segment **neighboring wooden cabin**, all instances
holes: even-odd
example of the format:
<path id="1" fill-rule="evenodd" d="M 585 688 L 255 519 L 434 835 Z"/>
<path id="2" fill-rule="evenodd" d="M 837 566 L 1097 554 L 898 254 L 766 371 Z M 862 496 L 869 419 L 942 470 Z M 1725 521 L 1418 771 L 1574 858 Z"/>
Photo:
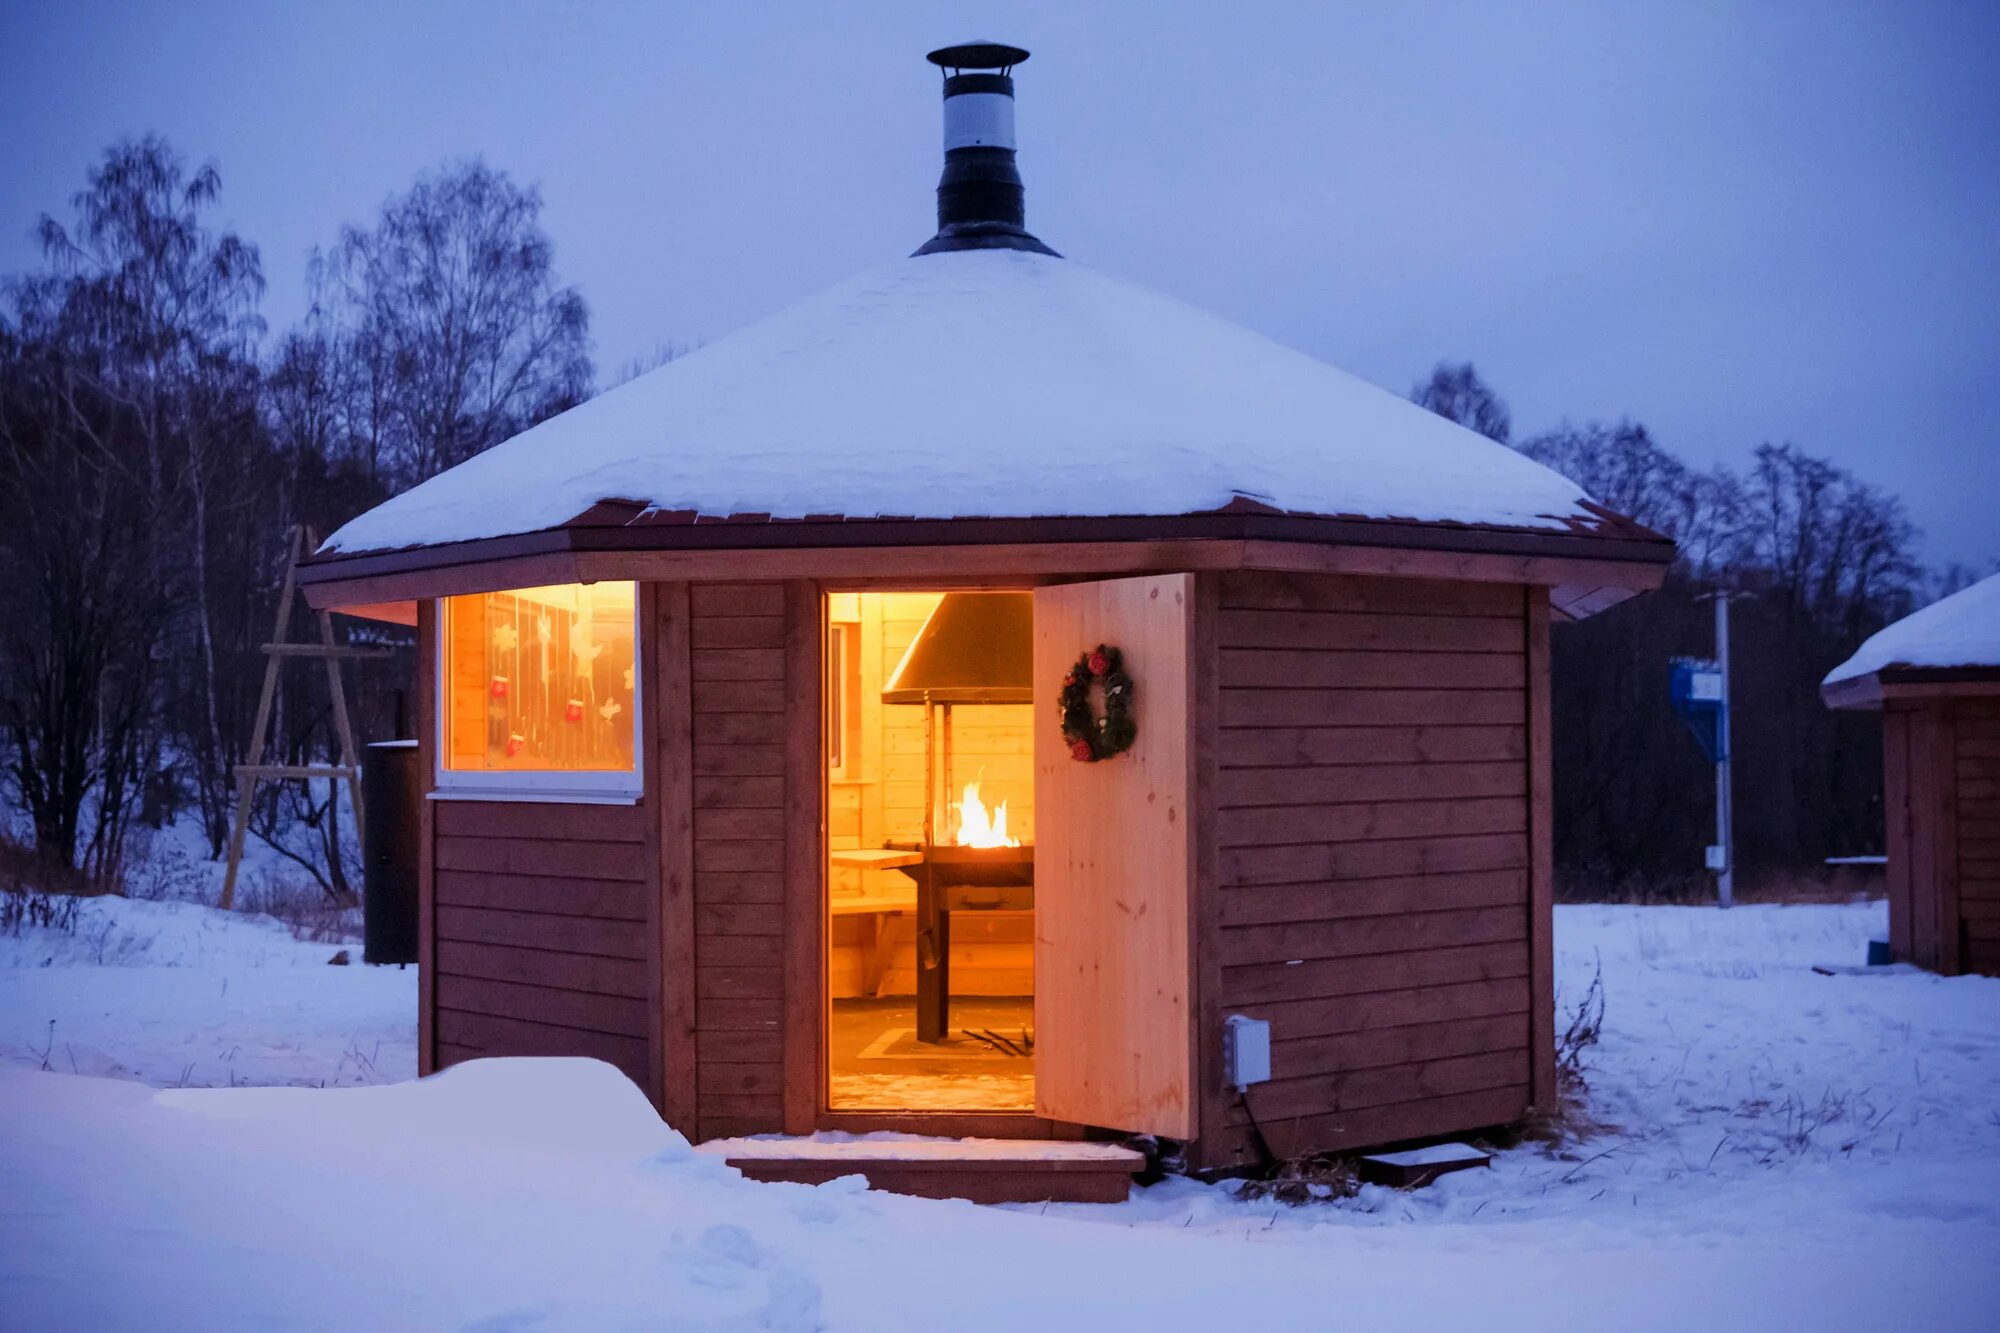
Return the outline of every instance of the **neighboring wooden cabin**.
<path id="1" fill-rule="evenodd" d="M 1970 972 L 2000 975 L 2000 577 L 1995 575 L 1882 630 L 1828 677 L 1821 691 L 1829 707 L 1878 709 L 1883 723 L 1885 820 L 1891 947 L 1895 958 L 1949 975 Z"/>
<path id="2" fill-rule="evenodd" d="M 692 1139 L 884 1128 L 1008 1140 L 1155 1134 L 1188 1169 L 1237 1168 L 1274 1153 L 1356 1148 L 1501 1125 L 1556 1106 L 1551 968 L 1549 626 L 1658 584 L 1673 548 L 1518 454 L 1259 336 L 1058 258 L 1023 228 L 1006 75 L 948 75 L 947 158 L 938 235 L 919 252 L 643 376 L 400 496 L 344 527 L 300 576 L 313 604 L 418 625 L 424 699 L 421 1068 L 503 1054 L 592 1054 L 622 1067 Z M 1079 658 L 1102 643 L 1123 651 L 1137 735 L 1125 753 L 1079 763 L 1056 703 Z M 987 1145 L 974 1194 L 1114 1197 L 1131 1159 L 1074 1146 L 1006 1158 Z M 1269 1022 L 1270 1078 L 1225 1076 L 1225 1022 L 1234 1015 Z M 830 1173 L 824 1143 L 790 1161 L 769 1144 L 716 1149 L 763 1175 Z M 940 1189 L 936 1157 L 864 1164 L 877 1182 Z M 1026 53 L 988 45 L 935 53 L 946 68 L 999 69 Z"/>

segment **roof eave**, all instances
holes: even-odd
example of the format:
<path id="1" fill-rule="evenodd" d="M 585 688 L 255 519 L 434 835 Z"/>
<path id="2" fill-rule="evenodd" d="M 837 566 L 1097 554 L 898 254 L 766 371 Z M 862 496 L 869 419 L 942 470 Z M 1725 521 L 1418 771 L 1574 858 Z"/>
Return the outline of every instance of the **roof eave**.
<path id="1" fill-rule="evenodd" d="M 722 563 L 745 566 L 720 577 L 780 578 L 781 553 L 817 552 L 829 578 L 894 554 L 906 566 L 917 550 L 935 550 L 940 567 L 962 562 L 972 547 L 1022 554 L 1021 574 L 1043 572 L 1058 548 L 1093 551 L 1097 558 L 1074 573 L 1134 572 L 1153 567 L 1315 569 L 1540 583 L 1556 588 L 1555 608 L 1567 618 L 1579 618 L 1659 584 L 1675 552 L 1671 540 L 1624 529 L 1618 535 L 1244 512 L 1102 518 L 909 518 L 772 520 L 762 515 L 699 521 L 608 501 L 562 527 L 515 535 L 400 549 L 318 555 L 301 564 L 298 580 L 315 606 L 338 608 L 549 582 L 625 577 L 694 577 L 693 569 Z"/>
<path id="2" fill-rule="evenodd" d="M 1881 709 L 1887 702 L 1962 697 L 2000 697 L 2000 665 L 1937 667 L 1891 665 L 1872 672 L 1822 684 L 1820 692 L 1824 704 L 1831 709 Z"/>

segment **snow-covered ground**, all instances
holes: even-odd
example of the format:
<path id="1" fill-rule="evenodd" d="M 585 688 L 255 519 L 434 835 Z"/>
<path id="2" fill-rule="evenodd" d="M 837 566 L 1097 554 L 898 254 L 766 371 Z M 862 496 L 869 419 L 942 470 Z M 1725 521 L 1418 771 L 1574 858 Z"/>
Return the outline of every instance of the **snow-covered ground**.
<path id="1" fill-rule="evenodd" d="M 615 1072 L 588 1062 L 482 1062 L 418 1084 L 330 1088 L 404 1078 L 412 1069 L 414 974 L 325 963 L 337 945 L 295 943 L 276 923 L 191 906 L 100 901 L 98 923 L 68 937 L 33 931 L 0 944 L 0 1325 L 25 1327 L 942 1328 L 1484 1327 L 1992 1329 L 2000 1310 L 2000 981 L 1858 967 L 1867 939 L 1884 931 L 1882 904 L 1711 909 L 1559 907 L 1557 968 L 1565 1009 L 1603 968 L 1605 1039 L 1589 1055 L 1589 1133 L 1552 1149 L 1533 1143 L 1416 1193 L 1370 1189 L 1340 1204 L 1299 1208 L 1237 1201 L 1225 1188 L 1170 1181 L 1117 1206 L 985 1209 L 829 1187 L 754 1185 L 686 1149 Z M 330 1085 L 247 1090 L 230 1082 Z"/>
<path id="2" fill-rule="evenodd" d="M 283 924 L 267 916 L 223 912 L 193 903 L 82 899 L 75 933 L 42 930 L 0 940 L 0 1060 L 63 1072 L 134 1079 L 162 1087 L 294 1084 L 328 1087 L 404 1080 L 415 1077 L 416 969 L 362 967 L 359 942 L 302 943 Z M 349 966 L 328 961 L 344 950 Z"/>

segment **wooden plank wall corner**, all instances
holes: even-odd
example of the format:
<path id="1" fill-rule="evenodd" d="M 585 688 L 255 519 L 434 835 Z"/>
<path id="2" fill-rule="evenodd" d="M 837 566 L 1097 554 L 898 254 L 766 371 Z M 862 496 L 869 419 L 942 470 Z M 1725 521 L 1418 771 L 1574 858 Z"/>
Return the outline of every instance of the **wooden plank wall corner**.
<path id="1" fill-rule="evenodd" d="M 1937 797 L 1934 805 L 1939 934 L 1939 970 L 1946 975 L 1960 975 L 1965 969 L 1964 947 L 1966 933 L 1961 914 L 1960 869 L 1961 848 L 1957 805 L 1960 770 L 1958 731 L 1961 702 L 1947 697 L 1936 706 L 1939 723 L 1934 761 Z"/>
<path id="2" fill-rule="evenodd" d="M 696 1030 L 693 783 L 689 589 L 683 582 L 643 585 L 651 589 L 653 637 L 647 670 L 651 686 L 648 708 L 654 742 L 648 786 L 655 806 L 651 832 L 657 847 L 658 877 L 654 945 L 658 959 L 656 1039 L 660 1077 L 659 1107 L 668 1124 L 688 1135 L 696 1134 Z"/>
<path id="3" fill-rule="evenodd" d="M 1958 701 L 1954 728 L 1956 765 L 1953 814 L 1956 827 L 1954 874 L 1956 905 L 1963 941 L 1963 970 L 2000 976 L 2000 698 L 1964 698 Z"/>
<path id="4" fill-rule="evenodd" d="M 779 584 L 696 584 L 689 586 L 693 823 L 696 1138 L 782 1131 L 785 1127 L 786 1028 L 784 1002 L 786 910 L 787 618 L 786 586 Z"/>
<path id="5" fill-rule="evenodd" d="M 1946 802 L 1946 792 L 1956 786 L 1950 700 L 1891 701 L 1884 713 L 1885 795 L 1891 903 L 1891 942 L 1897 956 L 1929 970 L 1947 972 L 1957 922 L 1946 914 L 1947 872 L 1955 856 L 1956 801 Z"/>
<path id="6" fill-rule="evenodd" d="M 418 1071 L 420 1078 L 436 1071 L 436 1014 L 437 980 L 435 944 L 436 897 L 435 892 L 435 802 L 429 798 L 435 781 L 437 734 L 436 697 L 436 670 L 438 619 L 436 601 L 427 599 L 418 602 L 416 648 L 416 718 L 420 773 L 419 782 L 422 804 L 419 814 Z"/>
<path id="7" fill-rule="evenodd" d="M 1525 586 L 1526 667 L 1528 698 L 1530 873 L 1529 912 L 1531 1026 L 1530 1031 L 1530 1097 L 1532 1108 L 1550 1116 L 1560 1112 L 1555 1045 L 1555 1002 L 1553 972 L 1553 881 L 1554 877 L 1550 605 L 1548 588 L 1533 584 Z"/>
<path id="8" fill-rule="evenodd" d="M 1884 821 L 1890 946 L 1893 956 L 1900 960 L 1913 960 L 1912 917 L 1913 912 L 1910 857 L 1910 817 L 1908 781 L 1909 713 L 1892 702 L 1885 706 L 1881 717 L 1884 761 Z"/>
<path id="9" fill-rule="evenodd" d="M 827 991 L 824 976 L 827 917 L 823 901 L 823 872 L 827 864 L 824 804 L 826 764 L 824 728 L 821 723 L 823 642 L 820 588 L 811 581 L 793 581 L 784 586 L 784 675 L 789 702 L 784 728 L 785 932 L 783 992 L 785 997 L 783 1119 L 787 1133 L 811 1133 L 816 1127 L 821 1105 L 822 1049 Z"/>
<path id="10" fill-rule="evenodd" d="M 1189 1165 L 1195 1169 L 1228 1164 L 1209 1148 L 1220 1141 L 1218 1133 L 1234 1103 L 1234 1092 L 1224 1084 L 1220 1038 L 1224 1016 L 1221 917 L 1218 875 L 1217 791 L 1221 685 L 1218 645 L 1218 619 L 1221 602 L 1221 576 L 1212 572 L 1195 575 L 1189 639 L 1190 875 L 1193 1002 L 1191 1006 L 1197 1082 L 1197 1142 L 1189 1147 Z"/>
<path id="11" fill-rule="evenodd" d="M 635 740 L 644 786 L 639 810 L 643 819 L 643 867 L 651 879 L 644 894 L 645 914 L 642 954 L 647 971 L 647 1063 L 645 1091 L 657 1111 L 665 1116 L 667 1040 L 665 1028 L 665 934 L 663 850 L 664 834 L 661 815 L 660 782 L 652 740 L 659 734 L 660 674 L 657 663 L 659 637 L 658 588 L 654 583 L 637 584 L 635 649 L 639 676 L 636 686 L 640 723 L 645 732 Z"/>

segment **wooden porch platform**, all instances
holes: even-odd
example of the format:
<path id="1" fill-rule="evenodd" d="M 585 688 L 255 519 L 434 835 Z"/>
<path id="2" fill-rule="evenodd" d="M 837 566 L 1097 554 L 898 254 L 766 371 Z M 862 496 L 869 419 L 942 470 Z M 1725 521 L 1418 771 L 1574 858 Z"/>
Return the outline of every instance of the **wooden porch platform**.
<path id="1" fill-rule="evenodd" d="M 807 1137 L 758 1137 L 710 1140 L 697 1146 L 697 1151 L 722 1157 L 753 1180 L 818 1184 L 846 1175 L 863 1174 L 872 1188 L 925 1198 L 959 1198 L 982 1204 L 1049 1201 L 1114 1203 L 1126 1199 L 1134 1175 L 1146 1165 L 1143 1153 L 1111 1144 L 1047 1140 Z"/>

